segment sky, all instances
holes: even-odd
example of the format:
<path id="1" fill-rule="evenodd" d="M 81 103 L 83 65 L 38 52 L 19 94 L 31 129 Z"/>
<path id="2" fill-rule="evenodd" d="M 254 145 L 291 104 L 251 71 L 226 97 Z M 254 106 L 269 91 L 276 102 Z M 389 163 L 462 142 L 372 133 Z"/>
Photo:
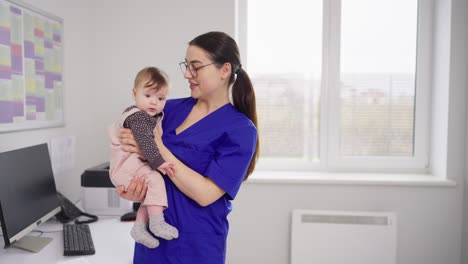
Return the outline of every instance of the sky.
<path id="1" fill-rule="evenodd" d="M 362 74 L 379 73 L 405 73 L 414 74 L 416 57 L 417 11 L 417 0 L 342 0 L 341 7 L 342 16 L 341 25 L 341 48 L 340 53 L 341 61 L 340 68 L 343 73 L 358 73 Z M 287 1 L 269 0 L 247 1 L 248 19 L 247 47 L 248 51 L 247 64 L 250 73 L 296 73 L 319 78 L 321 74 L 322 56 L 322 49 L 323 1 L 311 0 L 291 0 Z"/>

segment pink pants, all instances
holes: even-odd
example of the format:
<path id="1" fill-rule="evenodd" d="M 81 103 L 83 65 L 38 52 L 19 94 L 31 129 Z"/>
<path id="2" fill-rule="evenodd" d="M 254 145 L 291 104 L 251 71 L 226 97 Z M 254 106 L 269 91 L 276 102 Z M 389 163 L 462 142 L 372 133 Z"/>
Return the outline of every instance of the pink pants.
<path id="1" fill-rule="evenodd" d="M 152 169 L 146 162 L 142 161 L 142 156 L 138 154 L 122 151 L 118 136 L 119 127 L 115 124 L 108 128 L 108 133 L 112 141 L 111 146 L 110 168 L 109 172 L 112 183 L 116 186 L 122 185 L 125 186 L 125 190 L 127 190 L 131 179 L 135 176 L 145 176 L 148 187 L 145 199 L 142 204 L 145 205 L 157 205 L 167 207 L 168 205 L 164 180 L 159 172 Z"/>

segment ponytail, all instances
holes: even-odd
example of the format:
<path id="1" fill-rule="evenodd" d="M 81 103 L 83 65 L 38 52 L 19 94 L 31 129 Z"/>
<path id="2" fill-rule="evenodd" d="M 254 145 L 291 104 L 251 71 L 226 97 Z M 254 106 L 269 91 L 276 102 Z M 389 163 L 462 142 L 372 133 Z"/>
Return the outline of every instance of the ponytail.
<path id="1" fill-rule="evenodd" d="M 232 88 L 232 92 L 233 104 L 238 110 L 246 115 L 253 123 L 258 131 L 258 125 L 256 109 L 256 101 L 255 94 L 252 83 L 247 73 L 240 67 L 235 71 L 237 73 L 237 77 L 234 82 Z M 243 181 L 247 180 L 250 175 L 253 171 L 257 162 L 259 154 L 259 137 L 257 136 L 256 148 L 246 174 Z"/>
<path id="2" fill-rule="evenodd" d="M 255 95 L 252 83 L 247 73 L 242 68 L 238 46 L 234 40 L 230 36 L 223 32 L 209 32 L 196 37 L 188 45 L 194 45 L 199 47 L 206 51 L 215 63 L 222 65 L 227 62 L 231 64 L 231 75 L 229 81 L 229 85 L 232 85 L 232 92 L 233 104 L 238 110 L 244 114 L 251 120 L 258 130 Z M 243 181 L 245 181 L 254 170 L 259 154 L 259 137 L 257 131 L 257 137 L 256 148 Z"/>

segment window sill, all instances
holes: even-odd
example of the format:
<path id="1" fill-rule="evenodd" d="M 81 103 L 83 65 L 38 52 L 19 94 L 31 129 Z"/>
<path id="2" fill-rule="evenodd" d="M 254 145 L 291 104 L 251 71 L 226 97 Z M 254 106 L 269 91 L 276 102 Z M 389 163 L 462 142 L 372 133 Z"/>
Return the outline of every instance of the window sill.
<path id="1" fill-rule="evenodd" d="M 438 177 L 428 174 L 400 174 L 366 173 L 345 173 L 323 172 L 311 172 L 289 171 L 256 171 L 251 175 L 246 183 L 253 184 L 260 184 L 264 183 L 269 184 L 301 184 L 324 185 L 352 185 L 397 186 L 433 187 L 454 187 L 457 185 L 455 181 L 449 179 Z"/>

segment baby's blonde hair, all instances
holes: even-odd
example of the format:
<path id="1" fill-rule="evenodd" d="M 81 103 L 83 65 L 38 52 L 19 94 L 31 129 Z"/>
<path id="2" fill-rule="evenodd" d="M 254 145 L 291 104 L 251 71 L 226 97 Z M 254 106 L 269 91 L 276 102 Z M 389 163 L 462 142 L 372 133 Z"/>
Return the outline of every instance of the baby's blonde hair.
<path id="1" fill-rule="evenodd" d="M 141 82 L 146 81 L 146 83 L 144 83 L 143 87 L 148 88 L 154 89 L 157 91 L 164 87 L 168 87 L 169 86 L 167 74 L 161 70 L 155 67 L 146 67 L 138 72 L 135 78 L 134 85 L 135 89 Z"/>

